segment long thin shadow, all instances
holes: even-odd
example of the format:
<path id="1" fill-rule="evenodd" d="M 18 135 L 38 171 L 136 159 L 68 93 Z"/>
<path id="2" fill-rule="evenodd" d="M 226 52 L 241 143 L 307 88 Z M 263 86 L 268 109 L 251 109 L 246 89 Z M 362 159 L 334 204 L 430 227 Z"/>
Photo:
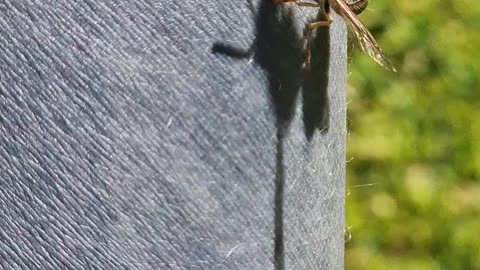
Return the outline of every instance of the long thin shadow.
<path id="1" fill-rule="evenodd" d="M 284 231 L 283 206 L 284 196 L 285 176 L 283 160 L 284 155 L 283 152 L 283 136 L 282 132 L 279 128 L 277 131 L 276 156 L 276 175 L 275 182 L 274 215 L 274 264 L 275 270 L 285 270 L 285 254 Z"/>
<path id="2" fill-rule="evenodd" d="M 256 18 L 256 37 L 250 49 L 240 49 L 218 42 L 213 45 L 212 52 L 226 55 L 233 58 L 241 59 L 253 57 L 254 61 L 266 72 L 269 84 L 268 88 L 276 119 L 277 130 L 275 194 L 274 203 L 274 264 L 275 270 L 285 270 L 285 256 L 283 206 L 285 180 L 284 153 L 284 139 L 295 111 L 295 103 L 298 93 L 303 85 L 303 116 L 306 138 L 310 140 L 316 128 L 326 130 L 325 125 L 328 125 L 328 114 L 327 89 L 328 81 L 329 35 L 328 29 L 318 31 L 312 45 L 312 72 L 303 73 L 304 55 L 304 38 L 297 30 L 292 11 L 286 5 L 274 7 L 269 0 L 261 0 L 260 5 Z"/>

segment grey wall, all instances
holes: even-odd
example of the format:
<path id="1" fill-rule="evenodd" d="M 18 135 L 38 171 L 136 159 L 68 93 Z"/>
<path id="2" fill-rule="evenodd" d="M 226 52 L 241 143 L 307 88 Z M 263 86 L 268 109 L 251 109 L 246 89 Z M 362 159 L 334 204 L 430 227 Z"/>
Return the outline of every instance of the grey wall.
<path id="1" fill-rule="evenodd" d="M 346 29 L 337 16 L 330 30 L 320 30 L 314 42 L 312 71 L 306 74 L 302 69 L 304 44 L 302 33 L 307 10 L 290 5 L 275 8 L 267 1 L 243 1 L 229 0 L 47 1 L 2 0 L 0 8 L 0 269 L 342 269 L 344 216 Z"/>

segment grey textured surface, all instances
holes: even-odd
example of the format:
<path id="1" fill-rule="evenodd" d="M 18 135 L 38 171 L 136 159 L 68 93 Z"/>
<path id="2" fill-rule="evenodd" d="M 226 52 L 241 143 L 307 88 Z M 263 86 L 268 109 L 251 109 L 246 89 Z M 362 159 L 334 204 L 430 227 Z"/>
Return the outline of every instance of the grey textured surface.
<path id="1" fill-rule="evenodd" d="M 292 5 L 275 8 L 266 1 L 196 1 L 192 0 L 84 1 L 42 1 L 0 0 L 0 267 L 8 269 L 343 269 L 343 234 L 344 222 L 346 29 L 337 16 L 330 30 L 322 29 L 315 40 L 312 73 L 302 73 L 303 49 L 302 30 L 306 11 Z"/>

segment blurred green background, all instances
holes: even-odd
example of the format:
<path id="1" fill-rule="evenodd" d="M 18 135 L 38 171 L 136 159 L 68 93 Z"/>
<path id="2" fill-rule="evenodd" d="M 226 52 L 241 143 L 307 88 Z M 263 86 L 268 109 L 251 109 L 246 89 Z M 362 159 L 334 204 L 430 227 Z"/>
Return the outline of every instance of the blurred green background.
<path id="1" fill-rule="evenodd" d="M 368 8 L 358 17 L 365 23 L 398 70 L 396 74 L 383 69 L 361 52 L 351 38 L 349 63 L 348 92 L 347 180 L 346 237 L 345 264 L 347 270 L 366 269 L 423 269 L 480 269 L 480 91 L 479 87 L 480 65 L 480 2 L 472 0 L 440 1 L 371 0 Z"/>

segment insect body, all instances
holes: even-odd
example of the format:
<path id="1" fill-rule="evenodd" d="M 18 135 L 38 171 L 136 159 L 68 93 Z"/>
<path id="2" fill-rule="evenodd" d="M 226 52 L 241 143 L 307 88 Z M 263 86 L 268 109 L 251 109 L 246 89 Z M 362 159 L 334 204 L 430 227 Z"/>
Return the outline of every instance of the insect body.
<path id="1" fill-rule="evenodd" d="M 369 31 L 356 16 L 356 15 L 361 13 L 368 5 L 368 0 L 357 0 L 350 3 L 346 3 L 345 0 L 323 0 L 325 4 L 324 10 L 326 14 L 326 20 L 314 22 L 307 25 L 306 33 L 307 45 L 305 65 L 308 71 L 310 67 L 310 52 L 312 32 L 317 28 L 324 26 L 328 26 L 333 22 L 330 12 L 330 7 L 344 19 L 351 27 L 360 45 L 361 49 L 371 57 L 377 63 L 387 69 L 396 72 L 395 68 L 385 55 Z M 278 4 L 290 2 L 297 4 L 298 6 L 302 6 L 316 8 L 321 8 L 321 0 L 314 0 L 316 3 L 305 2 L 298 0 L 272 0 L 274 4 Z"/>

